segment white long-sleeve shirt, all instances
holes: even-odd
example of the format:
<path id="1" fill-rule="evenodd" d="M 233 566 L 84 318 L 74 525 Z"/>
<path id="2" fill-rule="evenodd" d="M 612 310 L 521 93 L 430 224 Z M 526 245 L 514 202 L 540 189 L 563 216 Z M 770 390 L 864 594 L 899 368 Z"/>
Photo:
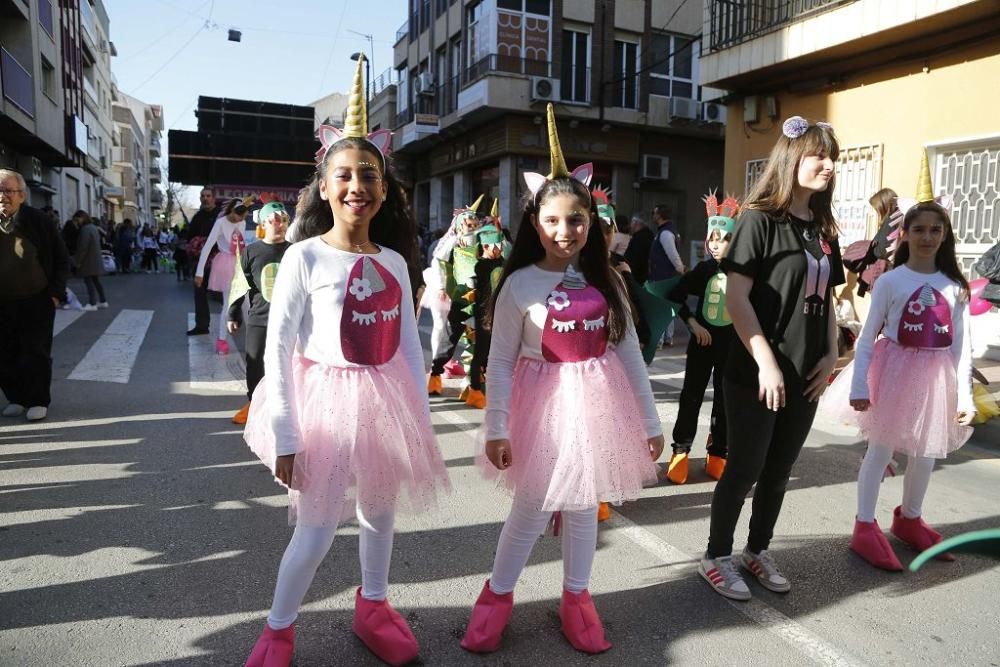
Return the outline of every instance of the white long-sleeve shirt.
<path id="1" fill-rule="evenodd" d="M 573 290 L 557 289 L 565 276 L 562 272 L 545 271 L 534 265 L 517 270 L 509 276 L 498 296 L 494 314 L 487 378 L 487 394 L 489 398 L 485 417 L 486 439 L 509 438 L 510 407 L 515 364 L 520 357 L 546 361 L 546 353 L 543 349 L 543 336 L 547 322 L 552 330 L 596 331 L 606 323 L 596 320 L 583 320 L 568 324 L 574 318 L 567 304 L 576 297 Z M 662 431 L 645 365 L 641 356 L 638 339 L 633 325 L 629 324 L 627 333 L 612 351 L 621 360 L 640 409 L 647 437 L 661 436 Z"/>
<path id="2" fill-rule="evenodd" d="M 241 220 L 235 223 L 229 221 L 227 217 L 223 216 L 216 220 L 207 238 L 200 254 L 198 264 L 195 273 L 196 277 L 203 277 L 208 258 L 211 253 L 212 243 L 216 244 L 220 252 L 235 254 L 232 248 L 233 234 L 239 234 L 239 239 L 243 239 L 244 222 Z"/>
<path id="3" fill-rule="evenodd" d="M 272 296 L 264 358 L 269 410 L 278 456 L 299 451 L 300 439 L 293 377 L 293 354 L 297 348 L 306 360 L 333 367 L 380 366 L 401 353 L 415 382 L 422 387 L 424 362 L 415 319 L 411 288 L 405 259 L 387 247 L 372 256 L 337 250 L 316 236 L 290 246 L 284 255 Z M 429 420 L 429 403 L 422 407 Z"/>
<path id="4" fill-rule="evenodd" d="M 903 346 L 933 349 L 950 349 L 956 369 L 958 396 L 958 408 L 961 412 L 974 410 L 971 382 L 971 345 L 969 333 L 969 304 L 960 300 L 961 287 L 941 272 L 926 274 L 913 271 L 904 265 L 882 275 L 873 289 L 870 309 L 857 343 L 850 399 L 870 399 L 867 378 L 873 354 L 874 344 L 879 333 Z"/>
<path id="5" fill-rule="evenodd" d="M 684 265 L 680 257 L 676 245 L 676 235 L 668 230 L 658 235 L 660 243 L 669 260 L 677 271 L 682 272 Z"/>

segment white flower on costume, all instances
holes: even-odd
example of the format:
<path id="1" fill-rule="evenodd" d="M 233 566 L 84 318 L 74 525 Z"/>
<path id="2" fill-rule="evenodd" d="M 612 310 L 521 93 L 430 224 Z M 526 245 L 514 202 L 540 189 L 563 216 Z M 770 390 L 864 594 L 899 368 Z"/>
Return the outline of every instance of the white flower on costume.
<path id="1" fill-rule="evenodd" d="M 550 293 L 547 303 L 550 306 L 554 308 L 558 311 L 561 311 L 567 308 L 571 305 L 567 292 L 555 290 Z"/>
<path id="2" fill-rule="evenodd" d="M 373 294 L 369 280 L 364 278 L 354 278 L 351 287 L 349 288 L 349 292 L 356 297 L 358 301 L 363 301 Z"/>
<path id="3" fill-rule="evenodd" d="M 907 309 L 908 313 L 918 316 L 922 314 L 926 308 L 926 306 L 918 301 L 914 300 L 909 302 Z"/>

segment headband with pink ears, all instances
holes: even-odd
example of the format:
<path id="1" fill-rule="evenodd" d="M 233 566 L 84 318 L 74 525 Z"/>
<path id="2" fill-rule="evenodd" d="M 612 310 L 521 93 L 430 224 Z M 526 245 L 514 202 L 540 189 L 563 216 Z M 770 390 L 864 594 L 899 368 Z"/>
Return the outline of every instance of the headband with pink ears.
<path id="1" fill-rule="evenodd" d="M 315 155 L 317 167 L 322 164 L 326 154 L 331 146 L 341 140 L 349 136 L 335 126 L 325 125 L 319 125 L 318 134 L 321 146 Z M 383 166 L 387 165 L 386 160 L 391 151 L 392 141 L 392 132 L 388 129 L 380 129 L 358 138 L 364 138 L 376 148 L 382 158 Z"/>

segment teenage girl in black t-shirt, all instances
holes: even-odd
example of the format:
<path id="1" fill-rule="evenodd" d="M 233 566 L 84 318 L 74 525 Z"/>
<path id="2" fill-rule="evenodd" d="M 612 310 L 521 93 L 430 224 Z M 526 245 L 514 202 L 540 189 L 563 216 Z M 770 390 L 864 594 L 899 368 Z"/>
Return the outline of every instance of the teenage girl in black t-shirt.
<path id="1" fill-rule="evenodd" d="M 724 386 L 729 451 L 727 465 L 713 495 L 709 544 L 698 571 L 719 594 L 744 601 L 752 597 L 732 558 L 734 533 L 746 495 L 756 483 L 747 545 L 737 561 L 771 591 L 788 592 L 790 585 L 767 550 L 779 515 L 789 475 L 813 422 L 818 399 L 837 360 L 836 318 L 831 303 L 831 288 L 845 282 L 831 203 L 839 145 L 831 127 L 824 123 L 811 124 L 800 116 L 787 119 L 762 176 L 748 195 L 728 253 L 720 265 L 727 274 L 727 302 L 736 333 L 728 360 Z"/>

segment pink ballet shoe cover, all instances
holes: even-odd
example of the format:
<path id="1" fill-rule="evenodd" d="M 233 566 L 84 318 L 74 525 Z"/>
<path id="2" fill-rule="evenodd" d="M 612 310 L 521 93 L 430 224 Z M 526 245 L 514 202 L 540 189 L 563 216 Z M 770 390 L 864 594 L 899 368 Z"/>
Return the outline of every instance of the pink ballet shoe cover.
<path id="1" fill-rule="evenodd" d="M 902 513 L 900 505 L 894 509 L 891 530 L 892 534 L 918 551 L 923 551 L 942 541 L 942 535 L 932 528 L 920 517 L 912 519 L 905 517 Z M 954 554 L 945 552 L 936 556 L 936 560 L 951 562 L 955 560 Z"/>
<path id="2" fill-rule="evenodd" d="M 289 667 L 294 653 L 294 625 L 280 630 L 275 630 L 265 623 L 265 628 L 255 644 L 250 655 L 245 663 L 245 667 Z"/>
<path id="3" fill-rule="evenodd" d="M 884 534 L 875 521 L 868 523 L 856 520 L 854 530 L 850 544 L 850 549 L 856 553 L 873 566 L 888 571 L 902 571 L 903 567 Z"/>
<path id="4" fill-rule="evenodd" d="M 225 339 L 217 339 L 215 345 L 216 353 L 220 355 L 228 355 L 230 349 L 228 343 Z"/>
<path id="5" fill-rule="evenodd" d="M 512 613 L 513 601 L 513 593 L 499 595 L 491 591 L 489 579 L 487 580 L 476 602 L 465 634 L 461 642 L 462 648 L 474 653 L 488 653 L 496 651 L 500 646 L 502 634 L 508 623 Z"/>
<path id="6" fill-rule="evenodd" d="M 395 666 L 404 665 L 416 659 L 419 651 L 419 646 L 406 621 L 389 604 L 387 600 L 373 601 L 362 598 L 360 586 L 356 592 L 355 613 L 352 628 L 355 633 L 376 656 L 388 664 Z"/>
<path id="7" fill-rule="evenodd" d="M 606 651 L 612 647 L 611 643 L 606 640 L 603 627 L 588 589 L 576 594 L 564 590 L 559 611 L 563 633 L 574 648 L 582 652 L 594 654 Z"/>

